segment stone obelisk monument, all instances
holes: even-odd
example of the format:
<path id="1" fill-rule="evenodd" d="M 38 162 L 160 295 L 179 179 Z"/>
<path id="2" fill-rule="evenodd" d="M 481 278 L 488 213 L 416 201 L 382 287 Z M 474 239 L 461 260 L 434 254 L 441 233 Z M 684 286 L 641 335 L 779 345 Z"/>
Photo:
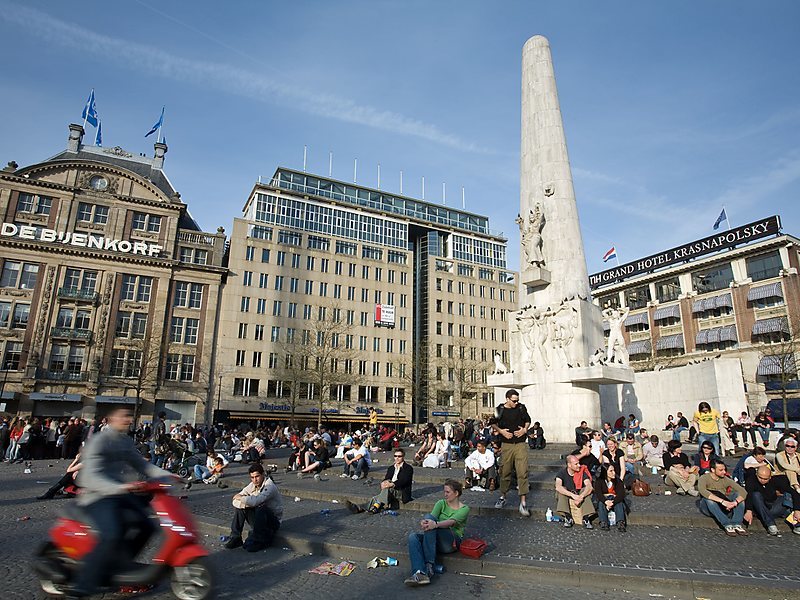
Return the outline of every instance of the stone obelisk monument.
<path id="1" fill-rule="evenodd" d="M 599 384 L 633 382 L 633 371 L 628 367 L 624 346 L 608 352 L 605 346 L 602 327 L 603 316 L 599 308 L 592 304 L 574 191 L 549 44 L 546 38 L 534 35 L 522 48 L 521 183 L 520 211 L 516 221 L 520 229 L 521 245 L 519 310 L 509 318 L 510 364 L 509 373 L 490 376 L 489 384 L 502 388 L 497 391 L 498 403 L 506 388 L 517 388 L 533 419 L 542 422 L 548 440 L 566 442 L 574 440 L 574 429 L 584 419 L 597 428 L 600 424 Z M 613 322 L 614 315 L 606 315 Z"/>

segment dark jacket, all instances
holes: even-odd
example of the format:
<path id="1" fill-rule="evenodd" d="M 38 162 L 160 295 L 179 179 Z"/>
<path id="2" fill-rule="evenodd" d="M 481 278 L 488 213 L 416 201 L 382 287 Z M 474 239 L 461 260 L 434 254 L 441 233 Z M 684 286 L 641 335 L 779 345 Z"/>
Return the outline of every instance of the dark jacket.
<path id="1" fill-rule="evenodd" d="M 395 485 L 395 490 L 400 493 L 401 500 L 404 504 L 412 501 L 413 467 L 404 461 L 397 479 L 394 483 Z M 392 481 L 395 469 L 395 465 L 391 465 L 387 470 L 384 480 Z"/>
<path id="2" fill-rule="evenodd" d="M 607 495 L 607 491 L 605 479 L 597 478 L 594 482 L 594 497 L 597 502 L 601 502 L 605 501 L 605 496 Z M 622 480 L 618 476 L 614 481 L 614 488 L 615 492 L 614 505 L 625 501 L 626 490 Z"/>
<path id="3" fill-rule="evenodd" d="M 800 510 L 800 494 L 790 484 L 788 478 L 784 475 L 773 475 L 767 483 L 763 484 L 758 480 L 755 468 L 746 469 L 745 480 L 745 488 L 747 492 L 745 508 L 753 511 L 752 494 L 759 491 L 766 503 L 771 504 L 777 501 L 783 502 L 783 494 L 790 493 L 792 500 L 792 510 Z"/>

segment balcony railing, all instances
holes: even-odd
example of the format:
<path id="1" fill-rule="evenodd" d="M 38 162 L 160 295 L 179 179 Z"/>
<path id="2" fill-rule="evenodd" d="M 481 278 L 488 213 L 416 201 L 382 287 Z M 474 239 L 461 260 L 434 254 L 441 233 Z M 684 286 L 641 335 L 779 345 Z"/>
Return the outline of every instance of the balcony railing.
<path id="1" fill-rule="evenodd" d="M 200 245 L 212 246 L 213 247 L 217 238 L 215 236 L 204 233 L 200 233 L 180 230 L 177 234 L 177 241 L 180 242 L 192 243 Z"/>
<path id="2" fill-rule="evenodd" d="M 91 341 L 92 337 L 92 331 L 88 329 L 81 329 L 77 328 L 75 329 L 67 327 L 53 327 L 51 330 L 50 336 L 54 338 L 63 338 L 88 341 Z"/>
<path id="3" fill-rule="evenodd" d="M 61 371 L 53 371 L 45 369 L 37 369 L 36 375 L 37 379 L 41 379 L 61 381 L 86 381 L 89 375 L 85 372 Z"/>
<path id="4" fill-rule="evenodd" d="M 98 293 L 93 290 L 61 287 L 58 291 L 58 297 L 62 299 L 66 299 L 91 302 L 96 302 L 98 298 Z"/>

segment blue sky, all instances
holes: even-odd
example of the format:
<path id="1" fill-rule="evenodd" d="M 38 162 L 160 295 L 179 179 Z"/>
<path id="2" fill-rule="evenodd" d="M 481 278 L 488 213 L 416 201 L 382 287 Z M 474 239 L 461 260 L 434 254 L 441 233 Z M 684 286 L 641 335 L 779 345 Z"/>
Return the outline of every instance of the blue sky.
<path id="1" fill-rule="evenodd" d="M 442 202 L 442 181 L 447 185 L 447 205 L 460 206 L 463 185 L 467 210 L 490 216 L 492 228 L 503 231 L 516 249 L 519 194 L 520 51 L 526 39 L 538 33 L 550 38 L 590 273 L 603 269 L 602 255 L 614 243 L 622 263 L 707 235 L 724 204 L 733 227 L 775 213 L 782 215 L 784 231 L 800 235 L 800 2 L 675 1 L 667 3 L 605 1 L 516 2 L 438 1 L 171 2 L 150 0 L 61 2 L 0 0 L 0 47 L 6 63 L 0 73 L 4 127 L 0 160 L 29 164 L 45 159 L 65 147 L 68 122 L 78 122 L 87 94 L 95 87 L 105 144 L 152 155 L 152 139 L 143 137 L 166 104 L 165 133 L 169 146 L 165 169 L 203 229 L 229 228 L 259 175 L 270 176 L 277 165 L 302 168 L 303 146 L 308 145 L 308 170 L 326 175 L 332 150 L 334 177 L 352 181 L 354 158 L 358 159 L 358 183 L 375 187 L 380 163 L 382 189 L 397 192 L 402 169 L 405 195 L 419 197 L 424 175 L 427 201 Z M 509 267 L 519 268 L 518 252 L 510 250 Z"/>

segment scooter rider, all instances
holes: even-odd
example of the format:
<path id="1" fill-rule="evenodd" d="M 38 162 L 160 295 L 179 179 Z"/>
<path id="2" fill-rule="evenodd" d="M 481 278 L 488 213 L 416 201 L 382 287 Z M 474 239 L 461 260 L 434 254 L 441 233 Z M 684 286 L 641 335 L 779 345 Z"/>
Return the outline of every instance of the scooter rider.
<path id="1" fill-rule="evenodd" d="M 86 557 L 69 594 L 72 597 L 85 597 L 95 593 L 103 578 L 121 560 L 130 560 L 141 550 L 155 529 L 146 512 L 146 503 L 142 497 L 132 494 L 140 485 L 142 479 L 172 478 L 172 475 L 145 460 L 136 449 L 132 438 L 127 435 L 133 419 L 129 407 L 121 406 L 107 414 L 108 427 L 90 438 L 81 454 L 83 464 L 76 481 L 83 491 L 78 497 L 77 502 L 89 516 L 97 531 L 98 543 Z"/>

